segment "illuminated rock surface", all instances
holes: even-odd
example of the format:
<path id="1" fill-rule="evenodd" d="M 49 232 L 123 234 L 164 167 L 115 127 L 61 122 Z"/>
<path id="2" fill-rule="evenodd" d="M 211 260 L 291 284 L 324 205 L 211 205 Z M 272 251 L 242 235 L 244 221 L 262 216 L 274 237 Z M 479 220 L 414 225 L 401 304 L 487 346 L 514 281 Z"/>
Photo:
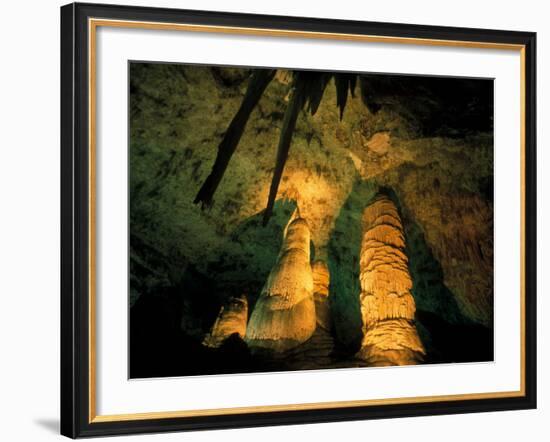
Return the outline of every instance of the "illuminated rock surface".
<path id="1" fill-rule="evenodd" d="M 245 295 L 238 298 L 231 298 L 227 304 L 222 307 L 214 324 L 211 331 L 204 340 L 205 345 L 216 348 L 220 346 L 226 339 L 235 334 L 237 334 L 240 338 L 244 338 L 246 331 L 248 312 L 248 303 Z"/>
<path id="2" fill-rule="evenodd" d="M 253 310 L 246 332 L 246 341 L 250 347 L 268 349 L 278 351 L 283 351 L 296 346 L 308 340 L 312 335 L 316 327 L 315 305 L 313 297 L 313 280 L 310 262 L 310 234 L 307 222 L 302 218 L 291 219 L 286 229 L 283 244 L 277 262 L 273 268 Z"/>
<path id="3" fill-rule="evenodd" d="M 331 330 L 331 323 L 330 306 L 328 302 L 330 278 L 328 266 L 325 262 L 319 260 L 312 263 L 313 285 L 313 291 L 317 322 L 317 327 L 320 327 L 326 330 Z"/>
<path id="4" fill-rule="evenodd" d="M 363 211 L 364 234 L 361 247 L 360 270 L 361 293 L 360 300 L 364 336 L 357 356 L 366 361 L 371 366 L 402 365 L 414 364 L 422 361 L 422 357 L 425 352 L 413 322 L 415 314 L 415 303 L 411 293 L 412 282 L 408 269 L 402 223 L 395 205 L 388 197 L 380 196 Z"/>

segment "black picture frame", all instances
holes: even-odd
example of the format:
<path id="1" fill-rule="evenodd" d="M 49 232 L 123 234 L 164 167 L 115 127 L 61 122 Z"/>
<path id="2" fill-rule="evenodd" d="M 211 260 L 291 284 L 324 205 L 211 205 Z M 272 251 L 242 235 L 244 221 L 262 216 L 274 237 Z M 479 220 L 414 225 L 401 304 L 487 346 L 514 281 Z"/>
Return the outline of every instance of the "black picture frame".
<path id="1" fill-rule="evenodd" d="M 536 408 L 536 33 L 524 32 L 336 20 L 138 7 L 72 3 L 61 8 L 61 434 L 72 438 L 92 436 L 293 424 L 462 413 Z M 276 411 L 189 417 L 155 417 L 133 420 L 94 421 L 91 413 L 90 380 L 90 305 L 89 291 L 90 245 L 88 232 L 90 227 L 89 144 L 89 27 L 87 21 L 91 18 L 263 29 L 272 29 L 304 32 L 378 36 L 491 44 L 521 45 L 524 54 L 524 278 L 524 394 L 520 396 L 426 402 Z"/>

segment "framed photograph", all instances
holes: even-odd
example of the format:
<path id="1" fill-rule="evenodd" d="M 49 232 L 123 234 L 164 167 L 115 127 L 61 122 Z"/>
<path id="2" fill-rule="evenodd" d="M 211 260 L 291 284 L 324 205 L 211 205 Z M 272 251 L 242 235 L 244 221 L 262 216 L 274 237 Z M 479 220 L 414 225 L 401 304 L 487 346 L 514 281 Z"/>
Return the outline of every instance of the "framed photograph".
<path id="1" fill-rule="evenodd" d="M 257 426 L 536 408 L 536 303 L 535 33 L 72 3 L 61 8 L 61 434 L 72 437 Z"/>

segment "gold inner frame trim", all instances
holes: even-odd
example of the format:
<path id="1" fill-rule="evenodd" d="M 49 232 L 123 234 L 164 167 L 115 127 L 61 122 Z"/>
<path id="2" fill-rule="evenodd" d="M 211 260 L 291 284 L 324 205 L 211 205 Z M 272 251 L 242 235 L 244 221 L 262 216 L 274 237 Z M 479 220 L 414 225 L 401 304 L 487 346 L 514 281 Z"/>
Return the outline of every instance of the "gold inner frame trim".
<path id="1" fill-rule="evenodd" d="M 224 415 L 234 415 L 250 413 L 325 409 L 451 401 L 523 397 L 526 391 L 525 378 L 525 173 L 526 124 L 525 117 L 526 98 L 525 45 L 467 41 L 352 34 L 237 27 L 101 19 L 89 18 L 88 22 L 89 50 L 88 56 L 89 130 L 89 280 L 89 406 L 88 419 L 91 423 Z M 223 408 L 102 415 L 96 415 L 96 236 L 96 40 L 97 30 L 99 26 L 106 27 L 178 31 L 259 36 L 300 38 L 377 43 L 486 49 L 518 51 L 520 55 L 520 151 L 521 182 L 520 187 L 521 200 L 520 279 L 520 390 L 514 391 L 443 395 L 310 403 Z"/>

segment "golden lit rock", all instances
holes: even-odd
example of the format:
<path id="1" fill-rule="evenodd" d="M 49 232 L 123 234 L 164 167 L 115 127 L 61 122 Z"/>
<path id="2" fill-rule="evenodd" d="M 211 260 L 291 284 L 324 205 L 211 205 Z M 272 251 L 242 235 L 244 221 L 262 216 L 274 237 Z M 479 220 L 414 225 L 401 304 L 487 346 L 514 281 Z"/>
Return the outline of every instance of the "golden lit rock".
<path id="1" fill-rule="evenodd" d="M 356 356 L 367 362 L 369 366 L 415 365 L 421 361 L 425 352 L 414 325 L 412 322 L 404 319 L 393 319 L 379 322 L 367 329 L 362 342 L 362 347 Z"/>
<path id="2" fill-rule="evenodd" d="M 231 298 L 228 304 L 222 307 L 210 332 L 204 339 L 203 344 L 207 346 L 216 348 L 220 346 L 227 338 L 236 333 L 242 338 L 245 336 L 248 313 L 248 304 L 246 296 L 242 296 L 238 298 L 235 297 Z"/>
<path id="3" fill-rule="evenodd" d="M 299 218 L 291 219 L 285 230 L 283 245 L 277 261 L 273 268 L 253 310 L 246 332 L 246 341 L 251 348 L 261 348 L 279 351 L 283 351 L 301 344 L 310 338 L 315 330 L 316 324 L 315 305 L 313 297 L 313 280 L 310 262 L 310 233 L 308 225 L 305 219 Z"/>
<path id="4" fill-rule="evenodd" d="M 363 211 L 363 236 L 360 260 L 360 277 L 361 291 L 360 300 L 364 335 L 358 357 L 375 366 L 416 364 L 421 361 L 425 352 L 414 325 L 415 303 L 411 293 L 412 281 L 409 273 L 407 256 L 404 251 L 405 243 L 401 221 L 396 207 L 390 199 L 381 195 Z"/>
<path id="5" fill-rule="evenodd" d="M 329 302 L 328 302 L 330 278 L 328 266 L 325 262 L 319 260 L 312 263 L 313 283 L 313 291 L 317 321 L 317 325 L 324 328 L 326 330 L 330 330 L 331 326 L 331 320 Z"/>
<path id="6" fill-rule="evenodd" d="M 372 151 L 378 155 L 383 155 L 387 153 L 390 148 L 390 136 L 389 132 L 377 132 L 372 137 L 366 144 L 369 150 Z"/>

